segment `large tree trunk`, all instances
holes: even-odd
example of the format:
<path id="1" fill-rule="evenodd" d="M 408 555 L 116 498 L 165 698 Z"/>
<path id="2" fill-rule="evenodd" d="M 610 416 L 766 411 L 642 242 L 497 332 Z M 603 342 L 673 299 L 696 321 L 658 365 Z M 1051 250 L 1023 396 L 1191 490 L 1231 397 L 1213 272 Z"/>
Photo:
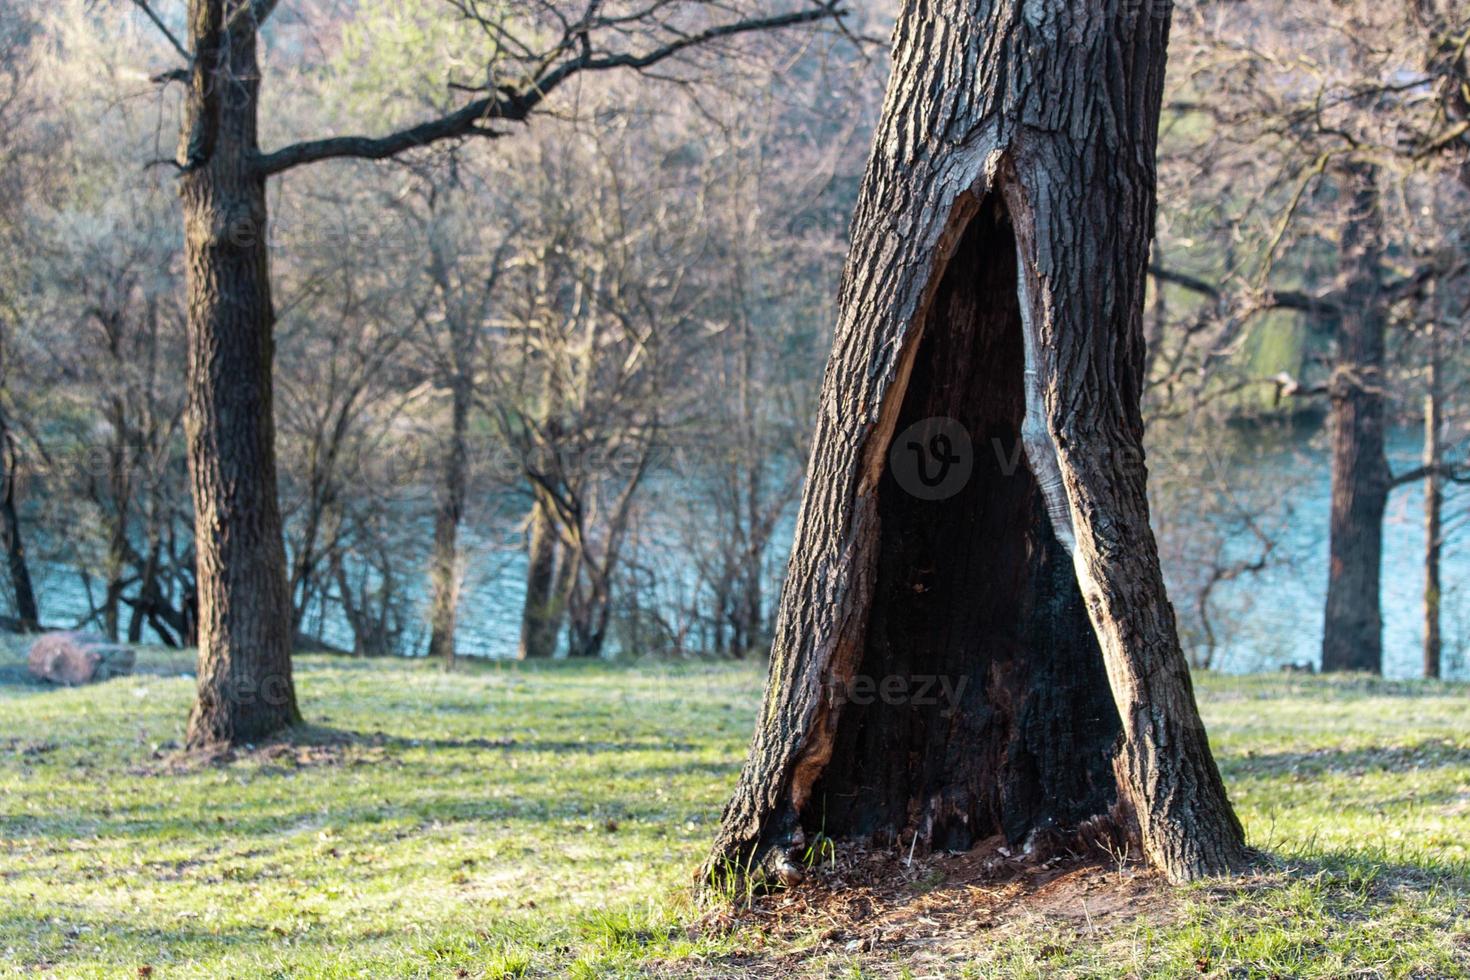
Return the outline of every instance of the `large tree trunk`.
<path id="1" fill-rule="evenodd" d="M 467 449 L 466 444 L 468 416 L 472 394 L 470 379 L 459 371 L 453 382 L 451 413 L 451 429 L 444 463 L 443 482 L 435 518 L 431 575 L 432 581 L 430 658 L 441 658 L 446 668 L 452 667 L 455 659 L 455 636 L 459 591 L 458 530 L 462 519 L 466 494 Z"/>
<path id="2" fill-rule="evenodd" d="M 188 167 L 182 178 L 188 296 L 188 367 L 187 442 L 195 515 L 199 609 L 199 692 L 189 720 L 187 740 L 191 746 L 254 741 L 299 721 L 290 661 L 291 616 L 277 488 L 272 407 L 273 312 L 268 269 L 267 212 L 264 178 L 254 170 L 259 79 L 253 30 L 224 31 L 222 0 L 190 0 L 190 32 L 196 54 L 187 101 L 182 153 Z"/>
<path id="3" fill-rule="evenodd" d="M 546 504 L 539 494 L 532 508 L 528 533 L 528 559 L 526 579 L 526 590 L 518 655 L 520 659 L 544 659 L 554 656 L 563 615 L 564 597 L 556 593 L 557 534 Z"/>
<path id="4" fill-rule="evenodd" d="M 1358 162 L 1346 170 L 1353 205 L 1343 235 L 1342 250 L 1348 276 L 1344 307 L 1338 330 L 1338 354 L 1330 386 L 1332 462 L 1329 574 L 1322 652 L 1322 671 L 1382 671 L 1382 626 L 1380 584 L 1383 521 L 1392 481 L 1385 451 L 1384 404 L 1385 317 L 1382 309 L 1380 275 L 1383 228 L 1376 167 Z"/>
<path id="5" fill-rule="evenodd" d="M 1176 880 L 1237 868 L 1247 852 L 1203 732 L 1149 529 L 1141 446 L 1142 298 L 1154 209 L 1154 154 L 1168 23 L 1154 5 L 1022 4 L 1000 0 L 911 0 L 896 27 L 891 85 L 860 198 L 800 518 L 776 628 L 766 708 L 705 874 L 795 873 L 794 854 L 814 835 L 908 841 L 908 848 L 960 848 L 999 832 L 1017 846 L 1103 822 L 1140 835 L 1144 855 Z"/>

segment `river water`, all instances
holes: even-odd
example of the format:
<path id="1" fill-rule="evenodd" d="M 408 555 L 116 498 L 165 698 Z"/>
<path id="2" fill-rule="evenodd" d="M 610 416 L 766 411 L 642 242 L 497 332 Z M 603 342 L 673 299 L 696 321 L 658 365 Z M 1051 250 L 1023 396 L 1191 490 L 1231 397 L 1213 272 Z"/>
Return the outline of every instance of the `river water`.
<path id="1" fill-rule="evenodd" d="M 1326 579 L 1330 483 L 1325 454 L 1318 443 L 1303 437 L 1251 445 L 1253 437 L 1236 435 L 1228 467 L 1240 486 L 1266 487 L 1290 515 L 1270 530 L 1277 543 L 1266 569 L 1217 586 L 1209 607 L 1217 638 L 1211 666 L 1229 673 L 1275 671 L 1289 664 L 1318 663 Z M 515 655 L 526 560 L 505 527 L 482 533 L 466 531 L 467 554 L 458 645 L 463 655 L 497 658 Z M 1398 678 L 1419 676 L 1421 663 L 1423 526 L 1421 484 L 1396 489 L 1391 498 L 1384 534 L 1383 589 L 1385 675 Z M 1445 676 L 1466 679 L 1470 627 L 1470 534 L 1461 533 L 1470 521 L 1470 487 L 1450 485 L 1446 493 L 1442 623 Z M 672 584 L 665 592 L 689 591 L 693 573 L 682 567 L 676 527 L 689 519 L 675 478 L 661 479 L 645 518 L 654 530 L 646 535 L 644 563 L 657 567 Z M 68 626 L 86 613 L 88 603 L 77 574 L 55 565 L 37 568 L 45 622 Z M 1198 644 L 1198 631 L 1191 628 L 1193 570 L 1180 558 L 1171 566 L 1166 548 L 1164 569 L 1189 642 Z M 413 576 L 403 603 L 410 616 L 403 642 L 406 650 L 421 651 L 427 643 L 422 613 L 426 604 L 422 576 Z M 341 615 L 315 610 L 305 625 L 329 644 L 351 648 L 351 635 Z M 1397 471 L 1418 464 L 1418 433 L 1406 430 L 1394 433 L 1389 450 Z M 771 582 L 766 601 L 774 596 L 795 521 L 790 513 L 777 533 L 769 563 Z M 1237 549 L 1243 557 L 1259 545 L 1242 531 L 1240 542 L 1227 541 L 1226 553 Z M 1166 476 L 1167 458 L 1150 460 L 1157 481 Z"/>
<path id="2" fill-rule="evenodd" d="M 1326 454 L 1317 444 L 1300 440 L 1287 447 L 1273 445 L 1257 456 L 1255 475 L 1282 487 L 1292 514 L 1277 530 L 1278 552 L 1263 572 L 1219 586 L 1216 605 L 1235 628 L 1221 634 L 1215 665 L 1221 671 L 1239 673 L 1278 669 L 1286 664 L 1320 664 L 1323 609 L 1327 585 L 1330 476 Z M 1390 494 L 1383 535 L 1382 592 L 1384 675 L 1393 679 L 1422 676 L 1423 559 L 1425 546 L 1423 484 L 1418 482 L 1401 486 Z M 1443 676 L 1470 680 L 1466 650 L 1470 643 L 1470 510 L 1470 487 L 1450 483 L 1445 489 L 1441 624 Z M 1411 429 L 1392 432 L 1388 446 L 1393 472 L 1404 472 L 1420 465 L 1421 434 Z"/>

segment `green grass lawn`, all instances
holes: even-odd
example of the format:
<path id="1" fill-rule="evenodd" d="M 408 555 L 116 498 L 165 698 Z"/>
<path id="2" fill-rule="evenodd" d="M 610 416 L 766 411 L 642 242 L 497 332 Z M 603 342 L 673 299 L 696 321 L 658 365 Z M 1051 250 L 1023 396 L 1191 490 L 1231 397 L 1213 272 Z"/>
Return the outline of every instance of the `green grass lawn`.
<path id="1" fill-rule="evenodd" d="M 0 962 L 16 975 L 83 977 L 445 977 L 661 975 L 967 976 L 1470 977 L 1470 688 L 1457 686 L 1288 677 L 1200 678 L 1200 696 L 1223 769 L 1253 844 L 1268 849 L 1277 863 L 1256 876 L 1155 894 L 1096 928 L 1020 908 L 931 956 L 913 944 L 852 950 L 817 920 L 777 935 L 739 918 L 733 929 L 689 928 L 702 919 L 687 890 L 740 764 L 760 698 L 760 666 L 717 664 L 470 665 L 451 676 L 420 664 L 299 657 L 302 708 L 316 727 L 299 740 L 214 764 L 181 764 L 172 758 L 192 692 L 188 661 L 145 650 L 138 675 L 79 690 L 48 689 L 24 682 L 15 641 L 0 643 Z M 913 888 L 934 889 L 932 872 Z"/>

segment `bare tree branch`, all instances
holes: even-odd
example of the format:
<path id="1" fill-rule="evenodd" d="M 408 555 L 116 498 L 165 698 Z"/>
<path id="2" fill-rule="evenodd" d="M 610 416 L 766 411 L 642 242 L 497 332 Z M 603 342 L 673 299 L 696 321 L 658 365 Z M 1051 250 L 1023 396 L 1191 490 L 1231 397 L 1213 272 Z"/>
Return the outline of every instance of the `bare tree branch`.
<path id="1" fill-rule="evenodd" d="M 152 8 L 146 0 L 132 0 L 135 6 L 142 11 L 162 34 L 179 55 L 188 63 L 193 60 L 189 52 L 177 37 L 168 27 L 157 13 Z"/>
<path id="2" fill-rule="evenodd" d="M 1390 486 L 1394 488 L 1423 480 L 1432 475 L 1457 484 L 1470 484 L 1470 465 L 1437 464 L 1439 465 L 1423 465 L 1391 477 Z"/>
<path id="3" fill-rule="evenodd" d="M 1315 295 L 1299 291 L 1266 289 L 1250 306 L 1257 311 L 1277 309 L 1291 310 L 1325 316 L 1335 316 L 1341 313 L 1341 299 L 1337 294 Z M 1189 274 L 1152 264 L 1148 272 L 1160 281 L 1169 283 L 1218 301 L 1224 297 L 1221 288 Z"/>
<path id="4" fill-rule="evenodd" d="M 256 171 L 267 177 L 302 165 L 333 158 L 384 159 L 414 148 L 453 138 L 501 135 L 484 125 L 491 120 L 522 122 L 561 84 L 579 73 L 627 68 L 636 70 L 649 67 L 688 49 L 721 39 L 743 34 L 807 24 L 847 15 L 839 0 L 814 0 L 813 7 L 784 14 L 738 20 L 677 38 L 644 53 L 595 54 L 588 45 L 579 45 L 581 53 L 541 72 L 539 76 L 519 87 L 502 87 L 499 94 L 479 99 L 436 119 L 380 137 L 346 136 L 296 143 L 258 157 Z M 575 24 L 572 29 L 579 39 L 585 29 Z"/>
<path id="5" fill-rule="evenodd" d="M 1149 274 L 1159 281 L 1175 285 L 1217 301 L 1222 298 L 1219 288 L 1202 279 L 1173 269 L 1169 269 L 1154 263 L 1149 266 Z"/>

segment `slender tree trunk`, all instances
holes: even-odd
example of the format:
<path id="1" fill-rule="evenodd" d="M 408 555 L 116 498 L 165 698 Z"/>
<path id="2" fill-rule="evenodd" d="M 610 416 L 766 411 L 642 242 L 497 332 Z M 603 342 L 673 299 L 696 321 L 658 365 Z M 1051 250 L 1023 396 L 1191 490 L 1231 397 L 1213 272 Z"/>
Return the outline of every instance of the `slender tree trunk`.
<path id="1" fill-rule="evenodd" d="M 109 448 L 108 469 L 108 498 L 104 504 L 110 523 L 106 566 L 106 590 L 102 612 L 104 629 L 109 640 L 117 642 L 120 635 L 120 615 L 125 577 L 131 550 L 128 537 L 132 506 L 132 493 L 129 452 L 129 430 L 125 403 L 119 394 L 110 399 L 108 416 L 113 430 L 113 442 Z M 115 365 L 120 364 L 121 355 L 115 338 L 112 353 Z"/>
<path id="2" fill-rule="evenodd" d="M 574 592 L 577 588 L 583 569 L 583 554 L 563 540 L 557 540 L 556 575 L 552 590 L 552 619 L 547 628 L 554 647 L 570 615 Z"/>
<path id="3" fill-rule="evenodd" d="M 132 606 L 127 632 L 127 642 L 134 644 L 140 643 L 142 638 L 142 628 L 158 593 L 156 580 L 159 549 L 155 543 L 150 545 L 147 558 L 140 572 L 138 595 Z M 161 633 L 162 637 L 167 637 L 167 633 Z"/>
<path id="4" fill-rule="evenodd" d="M 1380 585 L 1383 521 L 1392 482 L 1385 452 L 1384 405 L 1385 316 L 1382 308 L 1380 278 L 1383 220 L 1375 165 L 1358 163 L 1347 169 L 1352 206 L 1341 246 L 1349 277 L 1338 337 L 1338 355 L 1330 387 L 1332 406 L 1332 479 L 1329 572 L 1322 654 L 1322 670 L 1382 673 L 1382 626 Z"/>
<path id="5" fill-rule="evenodd" d="M 0 537 L 3 541 L 8 572 L 16 607 L 17 618 L 22 630 L 39 630 L 40 615 L 28 564 L 16 499 L 17 469 L 13 438 L 8 428 L 4 415 L 0 412 Z"/>
<path id="6" fill-rule="evenodd" d="M 543 487 L 532 483 L 533 500 L 528 529 L 528 559 L 520 641 L 518 659 L 547 659 L 555 655 L 578 565 L 559 539 L 553 501 Z M 557 373 L 546 365 L 541 383 L 540 424 L 555 420 L 560 403 Z M 536 286 L 538 298 L 550 296 L 551 266 L 549 249 L 542 251 Z"/>
<path id="7" fill-rule="evenodd" d="M 762 628 L 762 583 L 760 579 L 758 555 L 749 555 L 745 560 L 741 586 L 738 619 L 732 651 L 734 659 L 744 659 L 754 648 Z"/>
<path id="8" fill-rule="evenodd" d="M 611 610 L 611 596 L 605 570 L 613 564 L 608 560 L 603 568 L 598 568 L 591 557 L 583 556 L 582 560 L 586 562 L 579 592 L 568 593 L 569 627 L 569 638 L 567 654 L 570 658 L 594 659 L 602 656 Z M 578 585 L 573 583 L 572 588 L 577 589 Z"/>
<path id="9" fill-rule="evenodd" d="M 1168 24 L 1157 5 L 1035 4 L 995 0 L 910 0 L 896 28 L 891 83 L 859 203 L 796 538 L 780 607 L 763 718 L 705 873 L 799 875 L 793 858 L 815 833 L 955 849 L 999 833 L 1020 848 L 1104 833 L 1139 834 L 1144 856 L 1177 881 L 1238 868 L 1248 855 L 1200 722 L 1149 526 L 1141 438 L 1144 276 L 1154 214 L 1154 158 Z"/>
<path id="10" fill-rule="evenodd" d="M 267 210 L 264 177 L 254 170 L 259 79 L 253 30 L 225 31 L 223 0 L 190 0 L 190 45 L 195 55 L 187 98 L 181 156 L 188 164 L 180 183 L 184 209 L 188 302 L 187 444 L 195 513 L 199 613 L 198 695 L 187 727 L 190 746 L 254 741 L 299 721 L 290 660 L 291 612 L 277 490 L 272 397 L 273 312 L 268 267 Z"/>
<path id="11" fill-rule="evenodd" d="M 556 531 L 546 505 L 539 495 L 532 508 L 528 533 L 528 557 L 525 598 L 518 655 L 520 659 L 542 659 L 554 656 L 562 618 L 563 598 L 556 593 L 556 572 L 557 542 Z"/>
<path id="12" fill-rule="evenodd" d="M 1423 461 L 1427 471 L 1424 489 L 1425 517 L 1423 663 L 1424 677 L 1434 679 L 1441 677 L 1441 571 L 1443 488 L 1440 468 L 1443 464 L 1441 429 L 1442 412 L 1440 378 L 1441 360 L 1438 324 L 1431 322 L 1428 328 L 1429 356 L 1426 372 Z"/>
<path id="13" fill-rule="evenodd" d="M 314 470 L 308 477 L 304 520 L 288 577 L 288 592 L 292 598 L 292 614 L 291 627 L 293 638 L 300 633 L 308 610 L 315 593 L 313 576 L 320 559 L 317 548 L 329 491 L 323 484 L 330 478 Z"/>
<path id="14" fill-rule="evenodd" d="M 452 667 L 455 657 L 455 636 L 459 590 L 458 531 L 462 519 L 466 492 L 467 449 L 466 444 L 468 416 L 472 395 L 469 378 L 459 372 L 453 383 L 451 415 L 451 430 L 444 463 L 443 483 L 435 519 L 432 577 L 431 631 L 429 657 L 441 658 L 446 668 Z"/>
<path id="15" fill-rule="evenodd" d="M 737 579 L 739 594 L 732 651 L 735 658 L 742 659 L 750 653 L 760 631 L 762 597 L 761 568 L 764 544 L 761 522 L 761 492 L 766 461 L 760 450 L 757 400 L 753 392 L 756 379 L 755 338 L 746 309 L 745 272 L 741 254 L 735 264 L 739 306 L 739 345 L 740 371 L 737 390 L 740 421 L 742 459 L 736 464 L 744 472 L 737 477 L 736 512 L 734 518 L 738 525 L 742 518 L 740 497 L 743 492 L 744 529 Z"/>

